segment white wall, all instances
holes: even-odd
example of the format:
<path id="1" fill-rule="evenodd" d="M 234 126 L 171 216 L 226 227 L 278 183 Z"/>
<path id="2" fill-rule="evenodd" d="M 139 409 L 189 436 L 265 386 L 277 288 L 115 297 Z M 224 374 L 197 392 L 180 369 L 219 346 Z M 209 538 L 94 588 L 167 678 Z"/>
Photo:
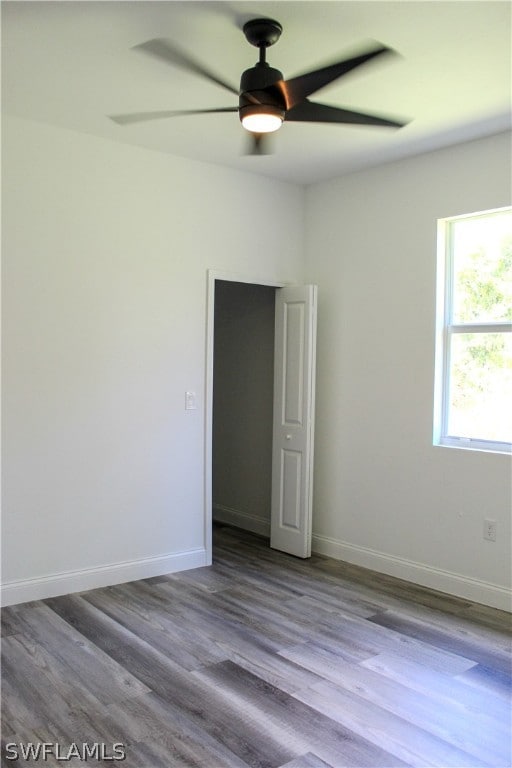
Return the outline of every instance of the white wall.
<path id="1" fill-rule="evenodd" d="M 248 529 L 266 536 L 270 535 L 274 366 L 274 341 L 275 289 L 267 286 L 216 281 L 213 410 L 213 519 Z"/>
<path id="2" fill-rule="evenodd" d="M 204 412 L 207 269 L 211 268 L 279 281 L 296 281 L 302 277 L 304 192 L 293 186 L 18 119 L 6 118 L 3 124 L 4 449 L 3 454 L 3 598 L 8 603 L 204 564 Z M 197 391 L 199 410 L 184 412 L 185 390 Z M 253 227 L 255 218 L 266 227 Z"/>
<path id="3" fill-rule="evenodd" d="M 436 255 L 436 219 L 510 204 L 510 136 L 499 135 L 362 172 L 308 188 L 307 198 L 307 280 L 319 284 L 317 411 L 314 516 L 314 549 L 340 558 L 504 608 L 510 607 L 511 479 L 510 458 L 501 455 L 432 446 L 432 430 Z M 484 516 L 497 520 L 497 543 L 482 540 Z"/>

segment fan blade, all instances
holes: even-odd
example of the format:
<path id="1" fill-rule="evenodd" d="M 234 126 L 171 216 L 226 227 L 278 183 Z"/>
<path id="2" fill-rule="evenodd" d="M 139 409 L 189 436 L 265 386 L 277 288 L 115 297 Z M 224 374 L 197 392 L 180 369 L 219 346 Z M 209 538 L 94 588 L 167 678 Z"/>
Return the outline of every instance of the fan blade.
<path id="1" fill-rule="evenodd" d="M 238 112 L 238 107 L 219 108 L 194 110 L 172 110 L 134 113 L 114 115 L 108 116 L 112 121 L 120 125 L 124 125 L 173 117 L 183 115 L 207 114 L 214 113 L 231 113 Z"/>
<path id="2" fill-rule="evenodd" d="M 401 122 L 375 115 L 367 114 L 323 104 L 311 102 L 306 100 L 286 112 L 285 121 L 310 122 L 352 124 L 396 127 L 403 127 L 408 122 Z"/>
<path id="3" fill-rule="evenodd" d="M 379 47 L 354 57 L 334 63 L 330 65 L 288 80 L 277 82 L 273 87 L 278 87 L 285 99 L 288 109 L 290 109 L 323 87 L 377 56 L 388 53 L 396 53 L 391 49 L 381 45 Z"/>
<path id="4" fill-rule="evenodd" d="M 133 50 L 138 50 L 194 73 L 207 79 L 222 87 L 238 96 L 240 91 L 234 86 L 217 75 L 201 63 L 181 50 L 168 40 L 157 38 L 135 46 L 134 45 Z"/>
<path id="5" fill-rule="evenodd" d="M 250 143 L 245 153 L 247 155 L 267 155 L 272 154 L 272 148 L 270 138 L 267 133 L 250 133 Z"/>

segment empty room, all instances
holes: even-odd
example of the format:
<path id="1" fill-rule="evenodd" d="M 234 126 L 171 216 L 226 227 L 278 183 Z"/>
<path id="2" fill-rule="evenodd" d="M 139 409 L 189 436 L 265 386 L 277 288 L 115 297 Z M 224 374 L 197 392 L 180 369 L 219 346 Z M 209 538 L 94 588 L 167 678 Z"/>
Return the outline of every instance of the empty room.
<path id="1" fill-rule="evenodd" d="M 2 2 L 2 669 L 2 765 L 120 765 L 135 768 L 511 768 L 512 502 L 511 498 L 512 394 L 511 7 L 509 2 L 385 0 L 12 1 Z"/>

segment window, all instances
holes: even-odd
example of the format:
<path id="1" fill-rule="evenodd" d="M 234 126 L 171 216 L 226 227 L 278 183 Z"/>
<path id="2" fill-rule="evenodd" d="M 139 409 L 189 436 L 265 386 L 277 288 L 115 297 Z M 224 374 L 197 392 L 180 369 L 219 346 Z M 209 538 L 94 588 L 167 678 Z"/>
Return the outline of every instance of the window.
<path id="1" fill-rule="evenodd" d="M 438 269 L 436 361 L 436 395 L 434 425 L 434 444 L 503 452 L 511 452 L 512 433 L 512 208 L 506 208 L 438 221 Z"/>

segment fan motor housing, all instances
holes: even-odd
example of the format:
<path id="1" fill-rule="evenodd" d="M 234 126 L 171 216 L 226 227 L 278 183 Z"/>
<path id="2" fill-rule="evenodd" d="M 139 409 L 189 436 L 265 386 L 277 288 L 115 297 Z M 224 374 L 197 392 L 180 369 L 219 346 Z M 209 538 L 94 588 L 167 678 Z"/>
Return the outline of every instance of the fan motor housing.
<path id="1" fill-rule="evenodd" d="M 242 119 L 245 107 L 250 107 L 254 109 L 255 104 L 271 107 L 282 113 L 283 118 L 286 107 L 283 96 L 279 88 L 272 88 L 276 83 L 283 80 L 283 76 L 281 71 L 271 67 L 265 63 L 258 63 L 253 67 L 243 72 L 240 83 L 240 95 L 239 99 L 240 115 Z"/>
<path id="2" fill-rule="evenodd" d="M 241 77 L 240 86 L 240 92 L 243 93 L 248 91 L 263 90 L 273 85 L 277 82 L 284 79 L 281 71 L 270 66 L 266 63 L 258 63 L 253 67 L 244 71 Z"/>

